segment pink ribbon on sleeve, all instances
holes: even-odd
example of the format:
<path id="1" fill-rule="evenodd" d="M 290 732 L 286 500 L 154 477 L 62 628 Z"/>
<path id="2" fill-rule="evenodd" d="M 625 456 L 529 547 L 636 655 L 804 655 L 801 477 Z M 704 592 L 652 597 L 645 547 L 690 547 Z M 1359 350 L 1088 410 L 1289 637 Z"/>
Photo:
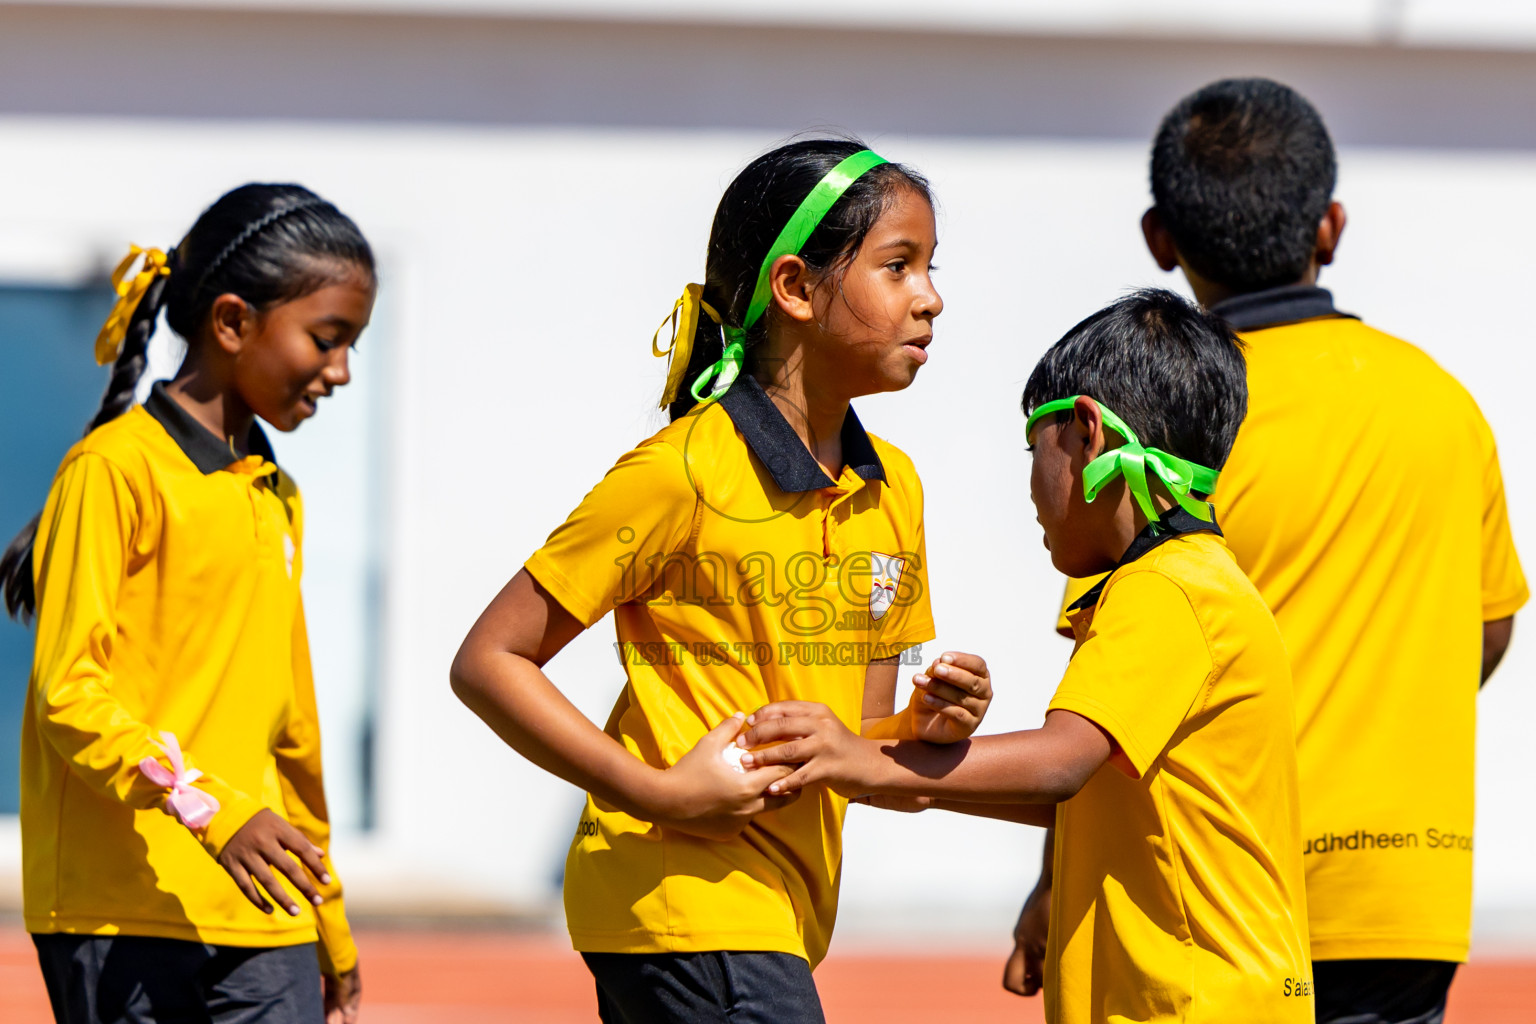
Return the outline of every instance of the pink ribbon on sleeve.
<path id="1" fill-rule="evenodd" d="M 185 768 L 179 743 L 173 733 L 165 731 L 160 733 L 162 742 L 157 743 L 169 759 L 173 770 L 169 770 L 153 757 L 144 757 L 139 764 L 140 772 L 153 783 L 172 790 L 165 803 L 179 821 L 188 828 L 195 830 L 205 828 L 220 807 L 219 801 L 211 795 L 190 785 L 203 775 L 201 770 Z"/>

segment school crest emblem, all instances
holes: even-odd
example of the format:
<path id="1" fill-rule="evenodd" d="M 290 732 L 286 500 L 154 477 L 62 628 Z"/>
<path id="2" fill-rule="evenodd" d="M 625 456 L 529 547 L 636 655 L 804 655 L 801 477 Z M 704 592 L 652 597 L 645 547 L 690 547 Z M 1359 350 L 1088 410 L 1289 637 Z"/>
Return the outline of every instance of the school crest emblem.
<path id="1" fill-rule="evenodd" d="M 871 619 L 877 621 L 881 619 L 894 602 L 905 559 L 872 551 L 871 588 L 869 606 Z"/>

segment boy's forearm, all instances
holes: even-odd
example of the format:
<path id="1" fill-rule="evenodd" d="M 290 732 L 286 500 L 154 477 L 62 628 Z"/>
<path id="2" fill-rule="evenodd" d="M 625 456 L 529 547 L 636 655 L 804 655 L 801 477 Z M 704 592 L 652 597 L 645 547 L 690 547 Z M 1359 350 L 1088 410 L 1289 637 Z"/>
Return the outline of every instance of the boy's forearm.
<path id="1" fill-rule="evenodd" d="M 912 740 L 881 740 L 870 744 L 864 764 L 868 777 L 857 780 L 862 791 L 897 796 L 922 796 L 970 803 L 1051 805 L 1072 797 L 1108 754 L 1096 759 L 1075 748 L 1068 737 L 1053 736 L 1043 729 L 981 737 L 943 746 Z"/>

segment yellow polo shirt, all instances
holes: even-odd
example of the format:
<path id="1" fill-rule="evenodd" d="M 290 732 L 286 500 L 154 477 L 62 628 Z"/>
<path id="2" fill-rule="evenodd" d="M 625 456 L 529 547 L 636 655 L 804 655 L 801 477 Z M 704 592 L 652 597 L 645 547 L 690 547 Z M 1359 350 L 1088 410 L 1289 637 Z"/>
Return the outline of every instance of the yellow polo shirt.
<path id="1" fill-rule="evenodd" d="M 1179 533 L 1154 540 L 1144 532 L 1091 604 L 1072 613 L 1078 646 L 1050 706 L 1088 717 L 1113 738 L 1117 751 L 1077 795 L 1057 806 L 1054 884 L 1045 972 L 1046 1019 L 1056 1024 L 1092 1024 L 1129 1021 L 1295 1024 L 1313 1021 L 1290 673 L 1284 646 L 1270 613 L 1217 534 L 1178 509 L 1162 521 Z"/>
<path id="2" fill-rule="evenodd" d="M 147 402 L 90 433 L 64 456 L 39 523 L 33 561 L 37 600 L 35 657 L 21 737 L 21 810 L 25 925 L 30 932 L 164 937 L 232 946 L 269 947 L 320 941 L 321 964 L 330 971 L 347 971 L 357 962 L 337 883 L 320 889 L 328 901 L 317 910 L 295 895 L 301 915 L 264 914 L 250 904 L 214 858 L 233 834 L 264 806 L 288 819 L 322 849 L 329 845 L 318 723 L 301 597 L 303 512 L 299 489 L 274 464 L 263 433 L 253 428 L 250 457 L 239 459 L 156 385 Z M 163 809 L 167 791 L 146 780 L 137 766 L 145 756 L 169 763 L 156 741 L 163 730 L 175 734 L 189 767 L 205 773 L 194 785 L 216 797 L 222 806 L 200 837 Z"/>
<path id="3" fill-rule="evenodd" d="M 1313 317 L 1265 328 L 1275 315 L 1261 299 L 1215 311 L 1235 318 L 1248 347 L 1249 411 L 1215 495 L 1234 553 L 1274 612 L 1294 662 L 1305 850 L 1314 955 L 1319 959 L 1392 958 L 1465 961 L 1469 944 L 1474 833 L 1474 752 L 1483 622 L 1512 615 L 1529 596 L 1511 536 L 1494 436 L 1469 393 L 1421 350 L 1320 305 Z"/>
<path id="4" fill-rule="evenodd" d="M 606 730 L 638 757 L 658 769 L 671 766 L 724 717 L 782 699 L 824 702 L 853 730 L 859 730 L 866 666 L 934 637 L 927 590 L 921 484 L 909 459 L 896 448 L 865 433 L 851 409 L 841 432 L 845 465 L 835 482 L 827 476 L 755 380 L 744 377 L 717 403 L 697 408 L 625 454 L 525 567 L 574 616 L 589 627 L 614 611 L 619 653 L 628 680 Z M 585 952 L 655 953 L 736 950 L 781 951 L 818 963 L 825 954 L 835 920 L 845 799 L 814 786 L 795 804 L 758 816 L 741 836 L 727 843 L 705 840 L 640 821 L 589 795 L 570 850 L 565 877 L 565 912 L 575 949 Z"/>
<path id="5" fill-rule="evenodd" d="M 1465 961 L 1471 922 L 1476 697 L 1480 682 L 1482 623 L 1515 614 L 1530 595 L 1511 536 L 1495 439 L 1470 394 L 1420 350 L 1338 312 L 1324 289 L 1295 287 L 1239 297 L 1213 307 L 1239 330 L 1247 346 L 1249 411 L 1214 495 L 1232 552 L 1272 609 L 1292 659 L 1296 696 L 1303 835 L 1313 956 L 1318 960 L 1391 958 Z M 1067 603 L 1087 585 L 1074 580 Z"/>

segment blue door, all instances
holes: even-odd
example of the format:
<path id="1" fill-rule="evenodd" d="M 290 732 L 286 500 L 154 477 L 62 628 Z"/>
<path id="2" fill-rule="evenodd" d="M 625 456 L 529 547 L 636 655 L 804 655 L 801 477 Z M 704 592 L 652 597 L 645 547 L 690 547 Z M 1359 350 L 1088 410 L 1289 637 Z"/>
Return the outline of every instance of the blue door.
<path id="1" fill-rule="evenodd" d="M 0 548 L 41 508 L 62 455 L 82 436 L 84 426 L 94 412 L 109 370 L 94 365 L 93 340 L 112 304 L 113 294 L 107 287 L 11 286 L 0 284 L 0 436 Z M 18 772 L 20 727 L 32 656 L 32 632 L 5 617 L 0 620 L 0 814 L 15 814 L 18 809 Z"/>

